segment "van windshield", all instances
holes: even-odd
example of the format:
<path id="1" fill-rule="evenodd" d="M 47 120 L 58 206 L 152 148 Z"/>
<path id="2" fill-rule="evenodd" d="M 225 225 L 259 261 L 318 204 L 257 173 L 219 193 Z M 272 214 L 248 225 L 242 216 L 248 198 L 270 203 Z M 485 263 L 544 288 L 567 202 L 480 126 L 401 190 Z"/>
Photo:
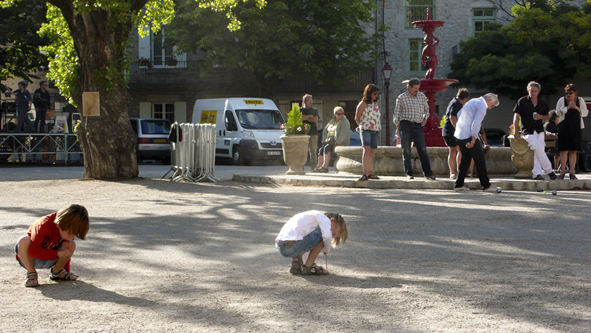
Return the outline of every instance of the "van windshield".
<path id="1" fill-rule="evenodd" d="M 167 120 L 149 119 L 151 120 L 141 120 L 142 134 L 169 134 L 170 130 L 170 122 Z"/>
<path id="2" fill-rule="evenodd" d="M 283 118 L 281 114 L 278 110 L 235 110 L 241 125 L 244 129 L 280 129 L 281 124 L 284 122 Z"/>

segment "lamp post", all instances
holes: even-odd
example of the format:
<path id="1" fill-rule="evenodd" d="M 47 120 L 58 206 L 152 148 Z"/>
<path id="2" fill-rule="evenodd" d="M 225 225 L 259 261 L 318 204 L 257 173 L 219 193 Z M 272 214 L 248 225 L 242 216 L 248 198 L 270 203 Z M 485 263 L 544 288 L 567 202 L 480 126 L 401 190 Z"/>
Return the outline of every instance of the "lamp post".
<path id="1" fill-rule="evenodd" d="M 390 146 L 391 145 L 390 136 L 390 128 L 389 105 L 389 83 L 392 71 L 392 69 L 390 65 L 386 62 L 383 68 L 382 69 L 386 90 L 385 95 L 386 93 L 386 146 Z"/>

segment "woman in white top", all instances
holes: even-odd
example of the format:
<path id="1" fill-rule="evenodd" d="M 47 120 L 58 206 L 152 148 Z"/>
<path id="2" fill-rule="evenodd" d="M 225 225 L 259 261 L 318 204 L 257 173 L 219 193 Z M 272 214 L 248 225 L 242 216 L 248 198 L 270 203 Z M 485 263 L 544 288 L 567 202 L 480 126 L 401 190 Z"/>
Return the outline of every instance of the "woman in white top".
<path id="1" fill-rule="evenodd" d="M 290 273 L 294 274 L 315 275 L 325 275 L 329 272 L 320 266 L 316 266 L 314 261 L 323 249 L 326 256 L 331 246 L 336 247 L 345 242 L 348 235 L 347 227 L 344 219 L 340 214 L 334 213 L 323 213 L 319 211 L 313 210 L 297 214 L 288 221 L 282 228 L 275 241 L 276 246 L 284 257 L 289 257 L 293 258 Z M 302 261 L 302 254 L 310 252 L 305 264 Z"/>
<path id="2" fill-rule="evenodd" d="M 358 125 L 358 130 L 360 134 L 363 148 L 362 164 L 363 170 L 363 174 L 359 180 L 364 181 L 370 179 L 379 179 L 379 177 L 371 173 L 372 169 L 372 164 L 373 154 L 378 145 L 381 126 L 381 115 L 379 109 L 379 100 L 378 102 L 379 88 L 374 84 L 368 84 L 365 88 L 362 101 L 358 104 L 356 112 L 355 119 Z"/>
<path id="3" fill-rule="evenodd" d="M 556 115 L 560 116 L 558 125 L 557 142 L 558 149 L 560 152 L 560 167 L 561 171 L 558 179 L 564 179 L 567 156 L 569 161 L 570 169 L 569 179 L 578 179 L 575 175 L 575 168 L 577 156 L 577 151 L 580 150 L 581 134 L 581 129 L 585 127 L 582 117 L 586 117 L 588 113 L 585 101 L 580 97 L 578 97 L 576 84 L 570 83 L 565 88 L 565 97 L 562 97 L 558 100 L 556 108 Z"/>

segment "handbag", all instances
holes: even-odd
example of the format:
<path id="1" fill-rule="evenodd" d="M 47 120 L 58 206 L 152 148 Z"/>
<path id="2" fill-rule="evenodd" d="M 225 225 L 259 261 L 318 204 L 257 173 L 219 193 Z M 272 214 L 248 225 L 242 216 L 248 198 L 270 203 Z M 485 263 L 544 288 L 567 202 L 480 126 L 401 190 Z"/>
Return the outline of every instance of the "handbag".
<path id="1" fill-rule="evenodd" d="M 334 146 L 336 143 L 336 138 L 334 136 L 330 136 L 326 139 L 325 139 L 323 143 L 327 144 L 332 145 Z"/>

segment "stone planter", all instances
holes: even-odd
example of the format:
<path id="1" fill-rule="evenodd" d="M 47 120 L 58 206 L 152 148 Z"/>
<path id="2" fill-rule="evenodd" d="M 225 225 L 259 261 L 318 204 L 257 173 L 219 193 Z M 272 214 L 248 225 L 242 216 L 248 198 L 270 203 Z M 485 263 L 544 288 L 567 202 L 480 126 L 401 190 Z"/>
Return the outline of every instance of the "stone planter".
<path id="1" fill-rule="evenodd" d="M 518 171 L 514 178 L 529 179 L 533 177 L 532 171 L 534 164 L 534 153 L 529 146 L 527 141 L 525 139 L 521 138 L 517 140 L 514 138 L 510 138 L 511 150 L 511 159 L 514 165 Z"/>
<path id="2" fill-rule="evenodd" d="M 404 176 L 404 169 L 402 161 L 402 149 L 399 147 L 390 147 L 380 146 L 374 152 L 373 158 L 372 173 L 379 175 L 393 175 Z M 515 174 L 517 170 L 511 161 L 511 149 L 507 147 L 492 147 L 492 149 L 485 154 L 488 175 Z M 362 147 L 353 147 L 341 146 L 334 149 L 338 157 L 335 167 L 340 171 L 359 174 L 363 172 L 362 165 Z M 430 159 L 431 169 L 435 175 L 449 175 L 449 168 L 447 163 L 448 149 L 441 147 L 428 147 L 427 149 Z M 422 169 L 416 149 L 412 149 L 411 156 L 412 161 L 413 173 L 416 177 L 422 175 Z"/>
<path id="3" fill-rule="evenodd" d="M 307 161 L 308 155 L 308 143 L 310 136 L 308 135 L 282 135 L 281 137 L 282 141 L 283 155 L 284 160 L 289 169 L 285 174 L 292 175 L 305 175 L 303 168 Z"/>

